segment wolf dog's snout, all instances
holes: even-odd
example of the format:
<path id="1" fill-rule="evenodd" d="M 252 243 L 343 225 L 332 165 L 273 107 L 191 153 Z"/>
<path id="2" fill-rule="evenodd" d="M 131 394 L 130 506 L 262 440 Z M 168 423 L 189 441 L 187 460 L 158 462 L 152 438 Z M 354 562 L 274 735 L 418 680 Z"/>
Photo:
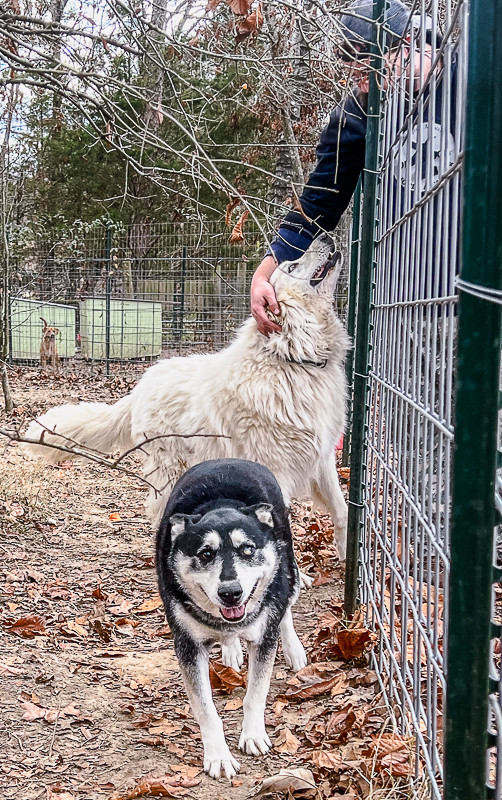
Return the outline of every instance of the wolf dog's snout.
<path id="1" fill-rule="evenodd" d="M 239 581 L 230 581 L 220 584 L 217 595 L 225 605 L 232 606 L 238 605 L 239 602 L 242 596 L 242 588 Z"/>

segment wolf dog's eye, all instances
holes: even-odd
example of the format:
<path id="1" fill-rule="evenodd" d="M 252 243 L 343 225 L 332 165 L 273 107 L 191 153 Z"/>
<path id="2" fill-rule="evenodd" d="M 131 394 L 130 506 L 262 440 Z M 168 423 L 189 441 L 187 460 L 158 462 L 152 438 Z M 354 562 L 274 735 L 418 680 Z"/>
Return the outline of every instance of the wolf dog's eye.
<path id="1" fill-rule="evenodd" d="M 207 547 L 206 547 L 197 553 L 199 558 L 202 562 L 207 563 L 212 560 L 214 556 L 214 552 L 211 548 Z"/>
<path id="2" fill-rule="evenodd" d="M 255 550 L 254 546 L 250 544 L 246 544 L 246 545 L 241 546 L 239 550 L 239 555 L 248 558 L 254 555 Z"/>
<path id="3" fill-rule="evenodd" d="M 297 262 L 294 262 L 288 266 L 287 271 L 289 275 L 297 266 Z"/>

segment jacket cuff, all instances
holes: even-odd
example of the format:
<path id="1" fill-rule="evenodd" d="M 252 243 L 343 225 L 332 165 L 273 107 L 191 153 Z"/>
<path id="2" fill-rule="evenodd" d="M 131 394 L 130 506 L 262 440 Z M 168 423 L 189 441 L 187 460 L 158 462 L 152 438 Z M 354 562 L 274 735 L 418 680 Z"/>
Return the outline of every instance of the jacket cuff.
<path id="1" fill-rule="evenodd" d="M 277 234 L 272 241 L 266 255 L 274 255 L 279 265 L 285 261 L 294 261 L 301 257 L 311 244 L 314 238 L 312 234 L 300 225 L 288 225 L 283 223 L 280 227 Z"/>

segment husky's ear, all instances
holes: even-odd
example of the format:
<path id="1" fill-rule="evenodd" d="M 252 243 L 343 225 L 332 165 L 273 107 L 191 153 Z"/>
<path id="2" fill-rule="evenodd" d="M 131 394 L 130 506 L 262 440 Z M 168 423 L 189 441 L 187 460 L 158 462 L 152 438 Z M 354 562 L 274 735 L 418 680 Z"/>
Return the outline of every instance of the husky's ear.
<path id="1" fill-rule="evenodd" d="M 173 541 L 181 534 L 185 532 L 187 523 L 196 524 L 201 518 L 200 514 L 191 515 L 179 514 L 174 514 L 169 521 L 171 528 L 171 540 Z"/>
<path id="2" fill-rule="evenodd" d="M 254 514 L 261 523 L 270 527 L 274 526 L 272 514 L 273 506 L 267 503 L 259 503 L 251 506 L 240 508 L 241 513 L 248 515 Z"/>

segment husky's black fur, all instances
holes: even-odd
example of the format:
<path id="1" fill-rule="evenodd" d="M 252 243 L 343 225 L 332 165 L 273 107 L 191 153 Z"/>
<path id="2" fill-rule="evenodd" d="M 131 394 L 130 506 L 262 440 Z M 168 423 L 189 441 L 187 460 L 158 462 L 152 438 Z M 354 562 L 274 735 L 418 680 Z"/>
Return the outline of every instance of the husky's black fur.
<path id="1" fill-rule="evenodd" d="M 209 651 L 214 642 L 221 642 L 224 663 L 240 668 L 243 659 L 240 638 L 248 642 L 249 678 L 244 704 L 244 719 L 239 745 L 244 752 L 255 756 L 266 753 L 271 745 L 265 726 L 264 712 L 279 636 L 282 640 L 283 654 L 288 666 L 296 670 L 306 665 L 305 651 L 294 629 L 290 608 L 298 597 L 300 578 L 294 555 L 288 515 L 278 483 L 269 469 L 254 462 L 235 459 L 205 461 L 193 467 L 181 477 L 174 487 L 164 512 L 157 537 L 156 557 L 160 592 L 174 639 L 176 653 L 193 712 L 200 726 L 204 750 L 204 769 L 211 777 L 219 777 L 222 771 L 229 779 L 240 769 L 226 742 L 222 724 L 212 700 L 208 669 Z M 224 597 L 223 588 L 231 585 L 236 588 L 231 600 Z M 204 561 L 212 558 L 211 547 L 215 547 L 212 570 Z"/>

